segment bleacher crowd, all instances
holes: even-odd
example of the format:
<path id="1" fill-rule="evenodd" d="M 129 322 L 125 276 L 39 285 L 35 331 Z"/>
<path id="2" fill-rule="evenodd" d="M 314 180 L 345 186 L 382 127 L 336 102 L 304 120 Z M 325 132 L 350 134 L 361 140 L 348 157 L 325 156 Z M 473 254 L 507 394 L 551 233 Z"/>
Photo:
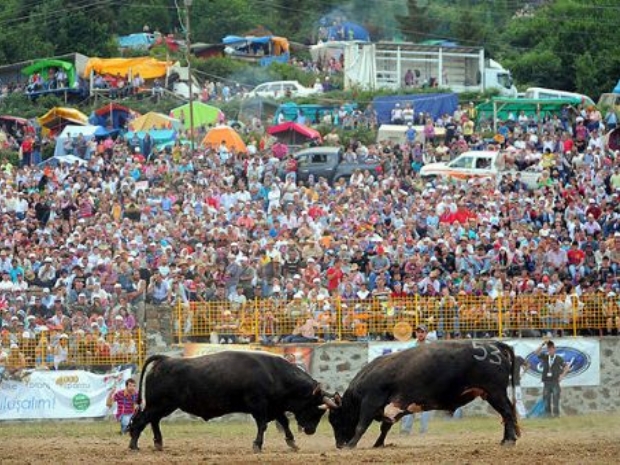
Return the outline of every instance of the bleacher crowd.
<path id="1" fill-rule="evenodd" d="M 102 349 L 123 355 L 135 353 L 135 330 L 144 325 L 144 303 L 157 304 L 164 313 L 177 301 L 192 313 L 192 302 L 228 302 L 217 326 L 221 332 L 241 325 L 243 304 L 258 298 L 285 303 L 325 301 L 294 314 L 296 322 L 289 334 L 277 334 L 288 341 L 316 340 L 320 333 L 319 315 L 339 301 L 414 297 L 453 298 L 458 312 L 458 300 L 470 295 L 485 299 L 483 317 L 496 318 L 498 297 L 525 329 L 538 310 L 526 304 L 510 306 L 510 299 L 535 295 L 566 303 L 558 319 L 572 319 L 575 311 L 586 312 L 593 295 L 605 300 L 596 304 L 604 333 L 617 333 L 620 322 L 618 299 L 620 264 L 620 156 L 601 145 L 600 124 L 584 111 L 575 122 L 532 121 L 503 133 L 502 146 L 511 150 L 516 160 L 540 160 L 548 174 L 534 190 L 527 190 L 516 177 L 459 182 L 438 179 L 425 183 L 416 172 L 428 160 L 452 158 L 470 148 L 500 149 L 496 141 L 463 134 L 468 111 L 460 109 L 431 124 L 450 126 L 447 139 L 398 145 L 382 142 L 367 146 L 353 140 L 343 148 L 349 160 L 371 157 L 383 161 L 381 172 L 356 172 L 349 181 L 330 185 L 322 178 L 306 185 L 279 176 L 283 161 L 251 142 L 245 155 L 222 146 L 199 150 L 193 157 L 180 143 L 166 151 L 156 151 L 147 159 L 120 139 L 111 146 L 101 146 L 84 166 L 62 164 L 57 167 L 15 166 L 1 160 L 0 307 L 2 314 L 2 346 L 0 363 L 30 340 L 45 344 L 54 359 L 63 340 L 68 339 L 69 347 L 78 347 L 81 337 L 102 345 Z M 440 336 L 460 336 L 458 327 L 437 328 Z M 191 334 L 195 319 L 190 313 L 183 330 Z"/>

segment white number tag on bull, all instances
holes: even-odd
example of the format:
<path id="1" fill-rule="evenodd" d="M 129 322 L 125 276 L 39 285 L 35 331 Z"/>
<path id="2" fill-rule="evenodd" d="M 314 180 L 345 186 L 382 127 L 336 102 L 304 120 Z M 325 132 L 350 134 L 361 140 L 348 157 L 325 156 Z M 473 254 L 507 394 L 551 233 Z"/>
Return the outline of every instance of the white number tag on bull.
<path id="1" fill-rule="evenodd" d="M 488 344 L 480 343 L 476 341 L 472 341 L 472 345 L 475 352 L 473 356 L 476 360 L 481 361 L 487 360 L 493 364 L 500 365 L 502 362 L 501 353 L 498 347 L 492 344 Z"/>

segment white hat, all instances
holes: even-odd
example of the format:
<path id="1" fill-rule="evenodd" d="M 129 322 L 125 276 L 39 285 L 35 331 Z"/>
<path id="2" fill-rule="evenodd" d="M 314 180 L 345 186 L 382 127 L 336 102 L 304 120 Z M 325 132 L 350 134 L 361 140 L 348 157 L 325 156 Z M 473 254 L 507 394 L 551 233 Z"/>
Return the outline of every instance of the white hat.
<path id="1" fill-rule="evenodd" d="M 27 339 L 31 338 L 30 337 L 30 333 L 26 331 L 22 333 L 22 338 Z"/>
<path id="2" fill-rule="evenodd" d="M 124 318 L 120 315 L 118 315 L 115 317 L 115 321 L 116 320 L 122 321 L 123 319 Z"/>
<path id="3" fill-rule="evenodd" d="M 65 333 L 63 333 L 60 335 L 60 339 L 67 339 L 69 338 L 67 334 Z"/>
<path id="4" fill-rule="evenodd" d="M 51 257 L 48 257 L 44 259 L 44 262 L 47 263 L 51 263 L 53 261 Z"/>

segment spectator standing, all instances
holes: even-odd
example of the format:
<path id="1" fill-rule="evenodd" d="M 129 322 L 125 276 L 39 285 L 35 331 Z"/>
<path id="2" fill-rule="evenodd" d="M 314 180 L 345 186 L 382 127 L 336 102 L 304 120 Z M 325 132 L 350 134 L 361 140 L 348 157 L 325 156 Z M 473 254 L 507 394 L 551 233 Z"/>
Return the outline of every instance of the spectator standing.
<path id="1" fill-rule="evenodd" d="M 428 328 L 424 325 L 419 325 L 416 329 L 416 339 L 413 347 L 416 347 L 420 345 L 432 342 L 427 338 L 428 334 Z M 410 435 L 412 431 L 414 419 L 414 414 L 404 415 L 401 424 L 401 435 Z M 428 426 L 430 419 L 430 411 L 423 411 L 420 415 L 420 434 L 425 434 L 428 430 Z"/>
<path id="2" fill-rule="evenodd" d="M 550 340 L 545 342 L 537 349 L 536 353 L 539 357 L 543 366 L 542 375 L 542 381 L 544 385 L 543 392 L 546 416 L 555 417 L 560 417 L 559 405 L 561 389 L 560 388 L 560 383 L 569 371 L 570 367 L 556 351 L 555 343 Z M 545 346 L 547 347 L 547 352 L 541 355 Z"/>

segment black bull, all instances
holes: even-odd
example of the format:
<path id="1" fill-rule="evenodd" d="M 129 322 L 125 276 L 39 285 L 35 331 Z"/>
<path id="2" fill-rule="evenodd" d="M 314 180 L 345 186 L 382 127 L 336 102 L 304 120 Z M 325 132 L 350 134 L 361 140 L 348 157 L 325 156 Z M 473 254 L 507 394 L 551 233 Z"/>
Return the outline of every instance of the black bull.
<path id="1" fill-rule="evenodd" d="M 139 404 L 146 400 L 144 408 L 140 406 L 132 418 L 129 428 L 131 437 L 130 449 L 138 449 L 138 441 L 141 433 L 150 422 L 153 431 L 155 448 L 163 449 L 163 440 L 160 428 L 160 420 L 178 409 L 207 420 L 227 414 L 238 412 L 251 414 L 256 422 L 258 430 L 253 449 L 257 452 L 262 449 L 264 435 L 268 422 L 275 420 L 283 426 L 287 445 L 293 449 L 297 449 L 285 412 L 293 413 L 299 425 L 306 434 L 314 434 L 328 403 L 334 406 L 331 399 L 325 395 L 318 382 L 300 369 L 278 356 L 254 352 L 222 352 L 216 354 L 188 359 L 171 358 L 160 355 L 149 357 L 143 367 L 140 379 Z"/>
<path id="2" fill-rule="evenodd" d="M 433 344 L 427 344 L 373 360 L 356 375 L 343 396 L 335 399 L 339 407 L 330 409 L 329 420 L 332 425 L 338 447 L 355 447 L 373 420 L 381 421 L 381 433 L 373 447 L 382 447 L 392 425 L 406 414 L 429 410 L 446 410 L 451 412 L 479 397 L 483 398 L 501 415 L 504 425 L 504 436 L 501 444 L 514 444 L 520 433 L 515 409 L 514 374 L 518 368 L 513 349 L 502 342 L 453 341 Z M 508 399 L 507 390 L 510 378 L 512 381 L 512 402 Z"/>

